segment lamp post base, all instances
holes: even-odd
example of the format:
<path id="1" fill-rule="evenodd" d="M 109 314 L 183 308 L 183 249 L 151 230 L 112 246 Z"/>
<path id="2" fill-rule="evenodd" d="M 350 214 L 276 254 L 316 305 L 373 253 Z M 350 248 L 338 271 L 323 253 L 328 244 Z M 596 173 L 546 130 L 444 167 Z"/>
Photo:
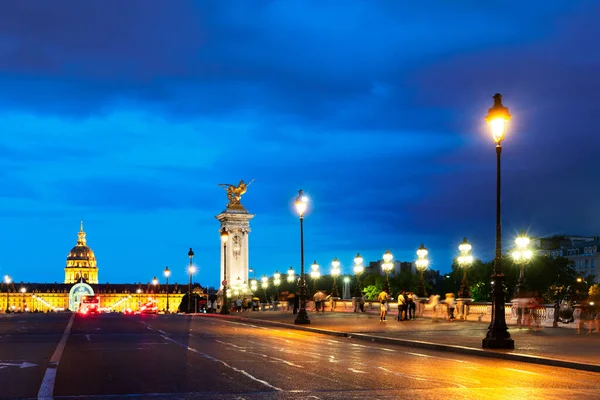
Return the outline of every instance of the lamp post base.
<path id="1" fill-rule="evenodd" d="M 487 349 L 507 349 L 511 350 L 514 349 L 514 341 L 512 338 L 494 337 L 485 337 L 482 342 L 482 348 Z"/>
<path id="2" fill-rule="evenodd" d="M 310 324 L 310 319 L 309 321 L 308 315 L 305 308 L 301 308 L 303 309 L 300 309 L 294 322 L 295 325 L 305 325 Z"/>
<path id="3" fill-rule="evenodd" d="M 221 309 L 219 314 L 222 315 L 227 315 L 231 314 L 231 313 L 228 306 L 226 305 L 224 305 Z"/>

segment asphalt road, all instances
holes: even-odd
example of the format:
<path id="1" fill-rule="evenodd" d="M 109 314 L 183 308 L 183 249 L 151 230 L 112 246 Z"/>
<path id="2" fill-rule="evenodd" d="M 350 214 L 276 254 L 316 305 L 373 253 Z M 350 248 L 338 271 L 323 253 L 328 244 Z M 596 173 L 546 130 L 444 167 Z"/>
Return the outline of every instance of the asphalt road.
<path id="1" fill-rule="evenodd" d="M 113 314 L 74 319 L 57 371 L 53 398 L 84 399 L 146 398 L 155 399 L 389 399 L 403 398 L 424 399 L 520 399 L 591 399 L 600 398 L 600 374 L 514 362 L 377 344 L 304 332 L 226 321 L 212 317 L 156 316 L 128 316 Z M 0 398 L 36 398 L 50 359 L 58 344 L 69 319 L 70 314 L 40 315 L 0 317 Z"/>

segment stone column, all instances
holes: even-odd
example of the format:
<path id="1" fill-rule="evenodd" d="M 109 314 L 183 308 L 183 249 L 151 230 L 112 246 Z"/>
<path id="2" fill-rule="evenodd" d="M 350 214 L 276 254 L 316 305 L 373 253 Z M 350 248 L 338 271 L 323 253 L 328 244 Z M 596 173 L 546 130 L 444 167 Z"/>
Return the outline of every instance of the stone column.
<path id="1" fill-rule="evenodd" d="M 242 207 L 228 207 L 227 209 L 215 217 L 220 223 L 219 235 L 223 227 L 228 232 L 227 251 L 226 255 L 223 254 L 223 246 L 219 236 L 220 251 L 220 291 L 223 287 L 222 282 L 224 279 L 224 256 L 228 258 L 226 261 L 228 286 L 230 289 L 239 276 L 242 283 L 249 285 L 248 268 L 249 270 L 249 257 L 248 236 L 250 231 L 249 222 L 254 216 Z"/>

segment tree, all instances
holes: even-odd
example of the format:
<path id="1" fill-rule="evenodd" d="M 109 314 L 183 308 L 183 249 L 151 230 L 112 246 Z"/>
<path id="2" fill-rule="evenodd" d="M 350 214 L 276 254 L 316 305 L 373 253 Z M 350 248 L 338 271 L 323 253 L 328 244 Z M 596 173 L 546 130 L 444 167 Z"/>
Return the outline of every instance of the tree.
<path id="1" fill-rule="evenodd" d="M 383 284 L 378 283 L 380 284 L 370 285 L 365 287 L 364 290 L 365 296 L 367 300 L 377 300 L 379 295 L 383 289 Z"/>
<path id="2" fill-rule="evenodd" d="M 588 292 L 590 300 L 595 301 L 600 301 L 600 285 L 598 284 L 594 284 L 589 288 L 589 292 Z"/>
<path id="3" fill-rule="evenodd" d="M 202 297 L 199 293 L 192 293 L 192 296 L 190 304 L 190 309 L 188 309 L 188 295 L 186 292 L 182 298 L 181 302 L 178 308 L 178 312 L 188 313 L 201 312 L 202 308 L 206 303 L 206 297 Z"/>

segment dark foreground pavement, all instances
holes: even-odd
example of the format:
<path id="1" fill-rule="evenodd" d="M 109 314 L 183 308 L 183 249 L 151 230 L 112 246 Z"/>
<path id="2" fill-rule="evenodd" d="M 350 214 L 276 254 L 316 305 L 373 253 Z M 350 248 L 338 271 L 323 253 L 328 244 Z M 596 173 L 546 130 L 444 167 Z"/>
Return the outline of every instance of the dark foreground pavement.
<path id="1" fill-rule="evenodd" d="M 158 399 L 354 399 L 376 398 L 387 399 L 405 398 L 424 399 L 512 399 L 525 398 L 564 399 L 599 399 L 600 374 L 410 348 L 399 346 L 374 344 L 347 338 L 337 338 L 318 334 L 219 319 L 178 316 L 127 316 L 115 314 L 74 319 L 58 368 L 53 390 L 54 398 L 87 399 L 141 398 Z M 53 353 L 70 315 L 32 316 L 0 320 L 0 361 L 23 359 L 39 365 L 25 368 L 10 367 L 0 369 L 0 398 L 36 397 L 47 365 L 42 364 Z M 22 345 L 18 348 L 15 343 L 38 343 L 39 346 Z"/>

